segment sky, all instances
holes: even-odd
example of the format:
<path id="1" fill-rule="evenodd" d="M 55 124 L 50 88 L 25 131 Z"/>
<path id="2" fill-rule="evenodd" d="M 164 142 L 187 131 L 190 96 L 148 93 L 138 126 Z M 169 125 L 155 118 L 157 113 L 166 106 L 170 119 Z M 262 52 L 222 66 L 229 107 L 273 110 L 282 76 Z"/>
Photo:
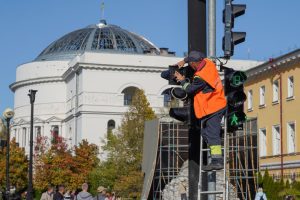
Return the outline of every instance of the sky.
<path id="1" fill-rule="evenodd" d="M 187 50 L 187 0 L 72 0 L 28 0 L 24 1 L 16 0 L 0 0 L 0 57 L 1 61 L 0 86 L 0 114 L 7 107 L 13 107 L 13 95 L 8 86 L 15 81 L 16 68 L 21 64 L 34 60 L 44 48 L 54 41 L 66 34 L 89 25 L 98 23 L 101 17 L 100 8 L 101 1 L 105 3 L 104 16 L 108 24 L 113 24 L 135 33 L 142 35 L 159 47 L 168 47 L 171 51 L 175 51 L 177 56 L 182 56 Z M 267 60 L 271 57 L 276 57 L 300 48 L 300 15 L 299 11 L 300 1 L 296 0 L 283 1 L 275 0 L 236 0 L 232 3 L 247 5 L 246 14 L 235 19 L 235 26 L 234 30 L 247 32 L 246 42 L 242 43 L 235 47 L 235 53 L 233 59 Z M 224 0 L 217 0 L 217 35 L 216 39 L 217 56 L 222 56 L 221 42 L 223 35 L 222 10 L 224 6 Z"/>

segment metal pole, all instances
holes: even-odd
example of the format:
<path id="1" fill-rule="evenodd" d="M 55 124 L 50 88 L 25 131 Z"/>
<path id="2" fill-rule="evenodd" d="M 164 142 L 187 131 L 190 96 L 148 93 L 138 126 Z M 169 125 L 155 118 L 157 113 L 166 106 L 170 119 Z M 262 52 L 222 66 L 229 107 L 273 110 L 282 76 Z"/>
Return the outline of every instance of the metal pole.
<path id="1" fill-rule="evenodd" d="M 209 0 L 208 7 L 208 57 L 215 57 L 216 55 L 216 0 Z"/>
<path id="2" fill-rule="evenodd" d="M 208 3 L 208 57 L 216 57 L 216 0 L 209 0 Z M 209 172 L 207 173 L 208 187 L 208 191 L 216 191 L 216 172 Z M 216 199 L 216 195 L 215 194 L 211 194 L 207 196 L 208 198 L 208 200 L 214 200 Z M 211 161 L 210 155 L 208 159 L 208 165 Z"/>
<path id="3" fill-rule="evenodd" d="M 188 0 L 188 51 L 199 51 L 206 55 L 206 0 Z M 195 119 L 193 112 L 193 98 L 190 98 L 188 103 L 191 111 L 189 123 L 189 162 L 188 167 L 189 167 L 188 171 L 189 177 L 189 200 L 198 200 L 198 185 L 199 179 L 200 145 L 200 131 L 196 129 L 196 125 L 197 121 Z"/>
<path id="4" fill-rule="evenodd" d="M 34 109 L 35 95 L 37 91 L 38 90 L 29 90 L 29 92 L 28 96 L 30 97 L 31 111 L 31 115 L 30 132 L 30 147 L 29 164 L 29 172 L 28 183 L 27 200 L 33 200 L 33 123 Z"/>
<path id="5" fill-rule="evenodd" d="M 7 139 L 6 144 L 7 142 L 6 157 L 6 196 L 7 200 L 11 199 L 10 198 L 10 187 L 9 170 L 10 166 L 9 162 L 10 158 L 10 118 L 8 118 L 6 119 L 7 125 Z"/>

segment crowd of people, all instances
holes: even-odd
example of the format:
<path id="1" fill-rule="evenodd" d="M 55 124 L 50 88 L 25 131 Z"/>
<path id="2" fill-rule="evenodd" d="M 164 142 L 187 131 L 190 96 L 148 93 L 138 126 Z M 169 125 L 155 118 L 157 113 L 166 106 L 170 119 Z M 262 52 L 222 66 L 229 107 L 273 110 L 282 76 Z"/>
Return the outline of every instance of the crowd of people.
<path id="1" fill-rule="evenodd" d="M 86 183 L 82 184 L 82 186 L 81 191 L 77 190 L 69 191 L 71 190 L 66 190 L 64 186 L 60 184 L 57 188 L 57 191 L 55 191 L 54 187 L 50 185 L 48 187 L 47 191 L 43 193 L 40 200 L 121 200 L 121 198 L 117 196 L 116 196 L 114 192 L 109 192 L 105 187 L 101 186 L 100 185 L 97 189 L 97 195 L 95 196 L 88 192 L 88 185 L 89 184 Z"/>

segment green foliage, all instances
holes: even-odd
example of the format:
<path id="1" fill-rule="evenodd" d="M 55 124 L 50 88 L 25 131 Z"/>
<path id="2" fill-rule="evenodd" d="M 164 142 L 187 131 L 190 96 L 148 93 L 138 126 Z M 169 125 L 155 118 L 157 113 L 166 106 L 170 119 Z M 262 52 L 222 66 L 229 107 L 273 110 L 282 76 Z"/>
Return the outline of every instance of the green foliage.
<path id="1" fill-rule="evenodd" d="M 25 152 L 24 148 L 20 148 L 17 144 L 15 138 L 13 138 L 10 143 L 10 174 L 9 172 L 10 179 L 10 185 L 15 186 L 17 190 L 21 190 L 27 186 L 28 176 L 27 178 L 28 168 L 28 159 L 26 155 L 25 156 Z M 2 148 L 4 149 L 0 149 L 0 188 L 5 188 L 6 178 L 6 148 Z"/>
<path id="2" fill-rule="evenodd" d="M 282 200 L 284 196 L 290 195 L 294 196 L 297 200 L 300 196 L 300 183 L 296 181 L 294 181 L 291 185 L 289 181 L 290 180 L 286 180 L 285 184 L 283 179 L 282 179 L 279 181 L 274 181 L 269 175 L 268 169 L 267 171 L 266 169 L 264 176 L 262 177 L 260 173 L 258 176 L 258 181 L 259 185 L 263 185 L 263 189 L 268 199 L 277 200 Z"/>
<path id="3" fill-rule="evenodd" d="M 143 145 L 144 129 L 144 125 L 145 121 L 154 119 L 156 117 L 144 93 L 142 90 L 138 90 L 134 96 L 130 107 L 123 117 L 122 124 L 116 132 L 108 131 L 107 136 L 107 143 L 103 146 L 103 150 L 107 153 L 107 160 L 101 163 L 99 167 L 89 174 L 89 182 L 98 186 L 102 185 L 106 187 L 108 186 L 120 195 L 124 197 L 140 198 L 142 187 L 142 174 L 141 170 Z M 93 188 L 94 191 L 97 188 Z"/>

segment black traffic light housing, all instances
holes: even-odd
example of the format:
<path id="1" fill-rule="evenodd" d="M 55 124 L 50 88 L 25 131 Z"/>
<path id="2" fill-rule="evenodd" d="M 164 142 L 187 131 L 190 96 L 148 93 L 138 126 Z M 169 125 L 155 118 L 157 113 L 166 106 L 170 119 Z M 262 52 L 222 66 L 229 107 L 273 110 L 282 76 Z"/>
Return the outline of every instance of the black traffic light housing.
<path id="1" fill-rule="evenodd" d="M 171 117 L 178 120 L 182 122 L 188 122 L 190 117 L 190 107 L 188 106 L 184 106 L 182 107 L 170 108 L 169 113 L 170 117 Z"/>
<path id="2" fill-rule="evenodd" d="M 244 4 L 232 4 L 232 0 L 225 0 L 225 7 L 223 11 L 223 15 L 224 31 L 224 35 L 222 43 L 222 48 L 224 52 L 224 57 L 229 59 L 234 53 L 234 45 L 236 45 L 245 41 L 246 36 L 246 32 L 235 32 L 231 30 L 234 28 L 234 22 L 235 18 L 240 16 L 244 14 L 246 9 L 246 5 Z"/>
<path id="3" fill-rule="evenodd" d="M 244 85 L 243 85 L 247 79 L 247 77 L 245 73 L 241 71 L 237 71 L 231 68 L 229 68 L 222 66 L 223 70 L 224 70 L 225 90 L 225 95 L 227 98 L 227 116 L 226 114 L 227 122 L 227 128 L 228 132 L 232 132 L 238 130 L 243 130 L 243 124 L 246 120 L 247 118 L 245 113 L 244 112 L 244 102 L 245 102 L 247 98 L 245 93 L 244 92 Z"/>

